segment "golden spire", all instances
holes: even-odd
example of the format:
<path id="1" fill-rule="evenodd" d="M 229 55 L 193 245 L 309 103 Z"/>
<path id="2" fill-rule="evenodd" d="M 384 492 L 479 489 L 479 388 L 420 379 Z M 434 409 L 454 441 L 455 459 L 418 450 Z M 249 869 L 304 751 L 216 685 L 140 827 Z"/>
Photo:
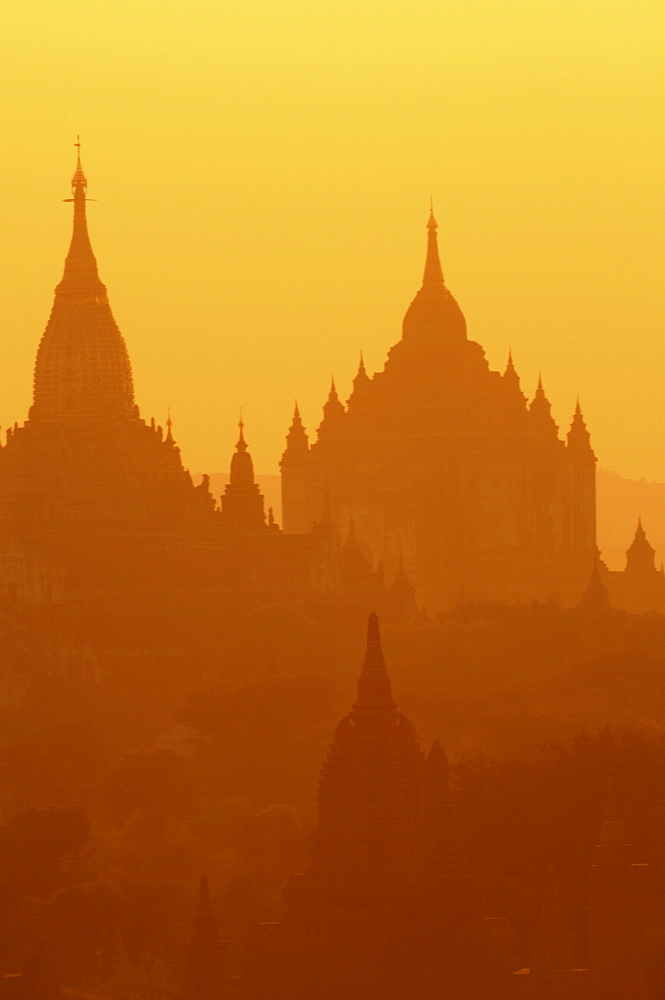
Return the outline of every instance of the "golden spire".
<path id="1" fill-rule="evenodd" d="M 72 237 L 65 264 L 63 277 L 56 289 L 56 294 L 99 297 L 106 293 L 106 288 L 99 279 L 96 260 L 91 245 L 87 229 L 86 202 L 87 180 L 82 167 L 80 153 L 80 136 L 76 137 L 77 158 L 76 167 L 71 181 L 73 198 L 64 200 L 74 204 L 74 216 Z"/>
<path id="2" fill-rule="evenodd" d="M 438 225 L 433 212 L 433 202 L 430 198 L 430 212 L 426 228 L 428 233 L 426 259 L 423 277 L 422 290 L 427 291 L 438 291 L 444 286 L 444 279 L 440 260 L 437 235 Z"/>
<path id="3" fill-rule="evenodd" d="M 77 162 L 75 171 L 72 180 L 72 193 L 74 194 L 77 187 L 87 188 L 87 180 L 82 168 L 80 152 L 81 148 L 80 135 L 77 135 L 77 140 L 74 145 L 77 149 Z"/>

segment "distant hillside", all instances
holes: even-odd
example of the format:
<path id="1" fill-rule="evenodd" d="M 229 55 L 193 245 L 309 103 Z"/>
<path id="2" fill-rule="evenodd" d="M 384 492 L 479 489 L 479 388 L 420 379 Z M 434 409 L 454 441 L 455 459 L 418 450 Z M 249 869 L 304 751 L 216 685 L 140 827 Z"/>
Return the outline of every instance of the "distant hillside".
<path id="1" fill-rule="evenodd" d="M 641 516 L 648 539 L 655 548 L 658 565 L 665 560 L 665 484 L 625 478 L 615 473 L 599 468 L 597 478 L 598 543 L 605 561 L 611 569 L 623 569 L 625 564 L 625 552 L 633 538 L 637 520 Z M 281 489 L 279 475 L 260 475 L 256 476 L 266 500 L 266 510 L 272 506 L 276 521 L 281 524 Z M 211 474 L 211 490 L 218 500 L 229 478 L 226 473 Z M 202 476 L 198 475 L 193 478 L 199 482 Z"/>

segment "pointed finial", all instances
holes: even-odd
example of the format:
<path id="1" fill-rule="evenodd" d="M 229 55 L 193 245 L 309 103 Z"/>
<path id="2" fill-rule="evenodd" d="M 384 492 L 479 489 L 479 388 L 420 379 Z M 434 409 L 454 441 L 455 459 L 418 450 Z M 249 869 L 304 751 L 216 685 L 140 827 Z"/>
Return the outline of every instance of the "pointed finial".
<path id="1" fill-rule="evenodd" d="M 297 400 L 296 399 L 295 403 L 292 421 L 292 426 L 302 426 L 302 422 L 299 407 Z"/>
<path id="2" fill-rule="evenodd" d="M 435 218 L 433 210 L 433 199 L 430 195 L 430 213 L 427 225 L 427 229 L 437 229 L 438 225 Z"/>
<path id="3" fill-rule="evenodd" d="M 236 447 L 237 451 L 243 451 L 243 452 L 247 450 L 247 445 L 244 438 L 244 423 L 242 417 L 242 411 L 240 408 L 238 428 L 239 426 L 239 438 Z"/>
<path id="4" fill-rule="evenodd" d="M 77 148 L 77 161 L 75 171 L 72 180 L 72 190 L 74 194 L 78 187 L 87 188 L 87 180 L 83 171 L 81 161 L 81 148 L 80 135 L 77 135 L 77 140 L 74 144 L 75 148 Z"/>
<path id="5" fill-rule="evenodd" d="M 391 684 L 383 656 L 377 613 L 372 612 L 368 619 L 366 652 L 362 671 L 358 683 L 358 697 L 353 710 L 382 709 L 388 708 L 394 710 L 396 706 L 392 694 Z"/>
<path id="6" fill-rule="evenodd" d="M 171 409 L 169 404 L 167 410 L 167 419 L 166 423 L 167 431 L 166 441 L 170 443 L 174 442 L 173 441 L 172 432 L 172 426 Z"/>
<path id="7" fill-rule="evenodd" d="M 360 353 L 358 373 L 360 375 L 365 375 L 366 371 L 363 354 L 362 349 L 361 349 Z"/>
<path id="8" fill-rule="evenodd" d="M 438 225 L 433 213 L 433 207 L 431 204 L 427 227 L 427 249 L 422 288 L 425 292 L 437 292 L 445 286 L 438 248 L 437 233 Z"/>
<path id="9" fill-rule="evenodd" d="M 74 294 L 98 297 L 106 293 L 106 288 L 99 279 L 96 260 L 93 253 L 87 229 L 86 212 L 86 201 L 87 180 L 83 171 L 80 158 L 80 141 L 78 137 L 76 147 L 78 151 L 76 167 L 71 182 L 72 198 L 63 200 L 74 204 L 74 213 L 72 237 L 65 263 L 63 278 L 56 288 L 56 293 L 64 295 Z"/>

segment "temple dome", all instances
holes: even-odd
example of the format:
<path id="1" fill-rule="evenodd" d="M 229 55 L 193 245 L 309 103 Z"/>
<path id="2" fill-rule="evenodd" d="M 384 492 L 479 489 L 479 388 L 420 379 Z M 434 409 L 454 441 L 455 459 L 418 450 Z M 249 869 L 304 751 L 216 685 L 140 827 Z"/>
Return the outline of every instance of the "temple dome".
<path id="1" fill-rule="evenodd" d="M 459 305 L 446 286 L 440 261 L 437 237 L 437 224 L 432 211 L 430 215 L 427 225 L 428 236 L 426 260 L 422 285 L 408 308 L 403 320 L 403 339 L 407 340 L 418 337 L 439 338 L 451 342 L 466 341 L 466 321 Z"/>

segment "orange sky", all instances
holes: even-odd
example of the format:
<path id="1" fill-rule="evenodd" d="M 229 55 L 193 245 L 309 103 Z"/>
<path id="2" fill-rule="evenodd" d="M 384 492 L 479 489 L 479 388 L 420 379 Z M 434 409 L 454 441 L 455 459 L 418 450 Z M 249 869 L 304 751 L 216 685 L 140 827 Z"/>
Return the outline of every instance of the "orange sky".
<path id="1" fill-rule="evenodd" d="M 309 431 L 317 425 L 332 371 L 346 397 L 362 346 L 369 370 L 378 370 L 399 334 L 402 315 L 421 281 L 429 193 L 433 193 L 447 281 L 466 314 L 470 336 L 484 345 L 491 365 L 502 369 L 510 345 L 526 392 L 532 395 L 539 368 L 558 423 L 567 429 L 578 391 L 601 465 L 625 475 L 665 481 L 663 161 L 665 15 L 662 2 L 579 2 L 395 0 L 294 0 L 94 2 L 26 0 L 3 10 L 2 115 L 5 152 L 0 168 L 4 205 L 0 253 L 4 329 L 0 411 L 2 426 L 25 418 L 30 398 L 33 360 L 69 242 L 71 207 L 63 204 L 74 163 L 73 140 L 80 131 L 88 183 L 90 233 L 114 312 L 129 346 L 141 414 L 164 421 L 169 402 L 185 462 L 194 472 L 227 468 L 241 404 L 257 469 L 274 473 L 296 395 Z"/>

